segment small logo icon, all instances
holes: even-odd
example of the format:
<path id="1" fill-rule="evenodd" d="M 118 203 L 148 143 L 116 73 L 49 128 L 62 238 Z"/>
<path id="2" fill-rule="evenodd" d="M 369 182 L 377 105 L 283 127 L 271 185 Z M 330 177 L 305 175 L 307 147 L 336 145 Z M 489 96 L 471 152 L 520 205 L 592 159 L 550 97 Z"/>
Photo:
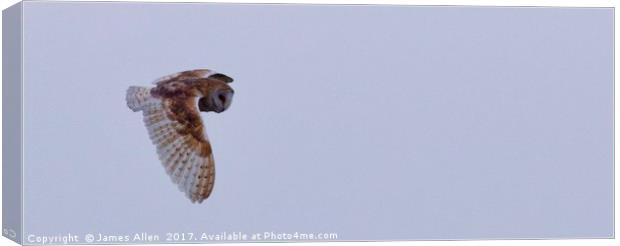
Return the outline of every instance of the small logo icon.
<path id="1" fill-rule="evenodd" d="M 90 234 L 86 234 L 84 239 L 85 239 L 86 242 L 91 243 L 94 241 L 94 235 Z"/>
<path id="2" fill-rule="evenodd" d="M 9 229 L 5 228 L 3 230 L 4 235 L 8 236 L 10 238 L 14 238 L 16 237 L 16 233 L 13 229 Z"/>

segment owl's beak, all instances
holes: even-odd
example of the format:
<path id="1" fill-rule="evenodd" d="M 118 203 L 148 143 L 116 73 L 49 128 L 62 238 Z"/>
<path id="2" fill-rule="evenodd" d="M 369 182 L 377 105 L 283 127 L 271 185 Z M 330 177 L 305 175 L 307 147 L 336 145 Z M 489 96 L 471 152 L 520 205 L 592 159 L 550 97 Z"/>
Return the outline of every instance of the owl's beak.
<path id="1" fill-rule="evenodd" d="M 198 106 L 200 111 L 207 112 L 214 111 L 212 112 L 220 113 L 226 110 L 231 104 L 234 93 L 233 89 L 220 89 L 222 90 L 217 90 L 213 92 L 208 96 L 200 98 L 198 102 Z"/>

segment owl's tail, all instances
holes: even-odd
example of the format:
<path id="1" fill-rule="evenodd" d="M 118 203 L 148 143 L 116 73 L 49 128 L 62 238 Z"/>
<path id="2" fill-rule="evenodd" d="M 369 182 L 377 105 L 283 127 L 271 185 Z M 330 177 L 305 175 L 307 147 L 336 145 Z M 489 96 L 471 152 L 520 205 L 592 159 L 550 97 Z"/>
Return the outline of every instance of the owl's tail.
<path id="1" fill-rule="evenodd" d="M 130 86 L 127 90 L 126 95 L 126 99 L 127 105 L 131 110 L 135 112 L 143 110 L 154 98 L 151 95 L 150 90 L 151 88 L 146 87 L 134 86 Z"/>

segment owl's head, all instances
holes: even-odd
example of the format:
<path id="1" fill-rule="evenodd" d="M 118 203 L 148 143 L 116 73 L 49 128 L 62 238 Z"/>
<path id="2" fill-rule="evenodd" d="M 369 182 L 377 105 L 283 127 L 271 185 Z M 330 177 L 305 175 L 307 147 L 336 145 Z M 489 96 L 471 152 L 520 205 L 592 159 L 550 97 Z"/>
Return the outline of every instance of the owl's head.
<path id="1" fill-rule="evenodd" d="M 212 111 L 218 113 L 225 111 L 230 106 L 233 97 L 234 91 L 228 84 L 234 80 L 230 77 L 220 73 L 216 73 L 209 76 L 205 82 L 202 92 L 203 96 L 199 98 L 198 103 L 198 107 L 200 111 L 204 112 L 208 112 Z"/>

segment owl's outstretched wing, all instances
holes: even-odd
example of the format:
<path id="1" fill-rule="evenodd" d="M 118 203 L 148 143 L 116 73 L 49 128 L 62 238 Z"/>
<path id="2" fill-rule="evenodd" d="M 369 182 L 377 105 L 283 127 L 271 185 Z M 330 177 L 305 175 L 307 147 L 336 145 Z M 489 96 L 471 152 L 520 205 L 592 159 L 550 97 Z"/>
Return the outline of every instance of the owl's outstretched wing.
<path id="1" fill-rule="evenodd" d="M 130 87 L 127 93 L 127 104 L 133 111 L 143 111 L 143 119 L 151 140 L 156 147 L 159 158 L 167 173 L 178 187 L 193 202 L 202 203 L 210 194 L 214 186 L 215 169 L 211 146 L 204 132 L 204 127 L 193 98 L 181 100 L 174 100 L 161 98 L 150 95 L 150 89 L 143 87 Z"/>
<path id="2" fill-rule="evenodd" d="M 176 81 L 196 79 L 203 78 L 209 78 L 218 79 L 227 83 L 233 82 L 233 79 L 223 74 L 215 72 L 215 71 L 207 69 L 194 69 L 196 70 L 191 70 L 175 73 L 156 79 L 152 84 L 160 84 L 172 81 Z"/>

